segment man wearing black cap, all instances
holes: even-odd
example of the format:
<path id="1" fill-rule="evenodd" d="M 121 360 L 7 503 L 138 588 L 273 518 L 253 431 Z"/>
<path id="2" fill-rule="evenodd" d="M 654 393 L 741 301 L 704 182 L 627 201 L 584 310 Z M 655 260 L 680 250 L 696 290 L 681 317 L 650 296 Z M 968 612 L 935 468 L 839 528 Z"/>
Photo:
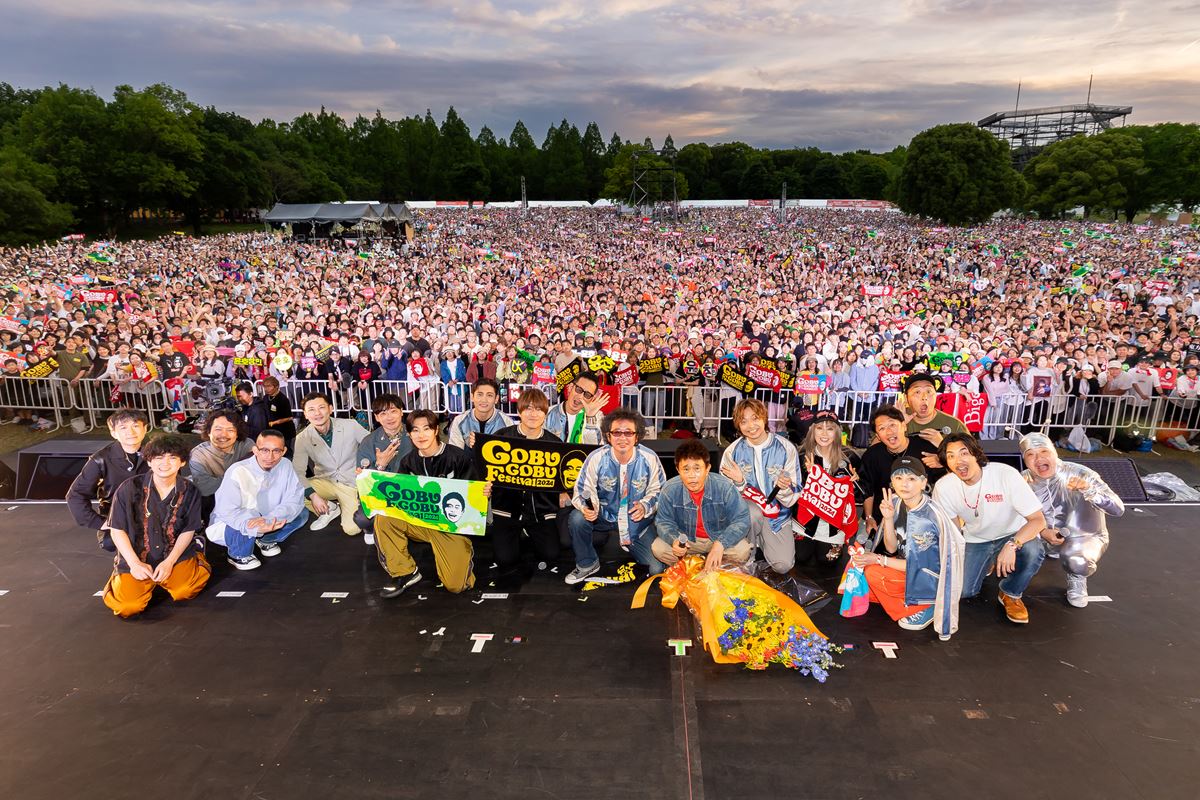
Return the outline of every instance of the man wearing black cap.
<path id="1" fill-rule="evenodd" d="M 926 495 L 927 473 L 919 458 L 902 455 L 891 464 L 890 487 L 883 490 L 883 543 L 886 554 L 870 552 L 852 556 L 852 565 L 862 568 L 872 596 L 900 626 L 907 630 L 920 630 L 932 624 L 942 640 L 948 640 L 957 627 L 959 598 L 962 590 L 965 543 L 962 533 L 949 515 Z"/>
<path id="2" fill-rule="evenodd" d="M 936 404 L 938 392 L 942 384 L 940 379 L 927 373 L 917 373 L 912 375 L 905 381 L 902 408 L 906 407 L 907 424 L 905 433 L 910 436 L 918 436 L 930 442 L 935 448 L 941 443 L 943 436 L 953 433 L 968 433 L 967 429 L 962 421 L 937 409 Z M 926 466 L 934 466 L 927 459 Z"/>
<path id="3" fill-rule="evenodd" d="M 880 512 L 883 491 L 889 484 L 891 466 L 897 457 L 908 455 L 921 460 L 926 466 L 930 484 L 946 473 L 937 460 L 936 447 L 923 437 L 910 437 L 905 432 L 906 417 L 899 409 L 891 405 L 878 407 L 872 416 L 871 423 L 878 440 L 864 451 L 859 475 L 861 488 L 866 498 L 863 504 L 868 532 L 873 538 L 881 519 Z M 930 459 L 939 466 L 929 466 Z"/>

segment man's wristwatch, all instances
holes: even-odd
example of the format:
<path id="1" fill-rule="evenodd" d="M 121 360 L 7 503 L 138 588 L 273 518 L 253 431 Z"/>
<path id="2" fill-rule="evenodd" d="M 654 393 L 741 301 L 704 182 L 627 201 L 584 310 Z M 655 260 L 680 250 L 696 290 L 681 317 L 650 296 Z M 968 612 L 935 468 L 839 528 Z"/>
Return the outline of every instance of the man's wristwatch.
<path id="1" fill-rule="evenodd" d="M 1008 544 L 1012 545 L 1015 551 L 1021 549 L 1022 545 L 1017 543 L 1015 537 L 1009 540 Z"/>

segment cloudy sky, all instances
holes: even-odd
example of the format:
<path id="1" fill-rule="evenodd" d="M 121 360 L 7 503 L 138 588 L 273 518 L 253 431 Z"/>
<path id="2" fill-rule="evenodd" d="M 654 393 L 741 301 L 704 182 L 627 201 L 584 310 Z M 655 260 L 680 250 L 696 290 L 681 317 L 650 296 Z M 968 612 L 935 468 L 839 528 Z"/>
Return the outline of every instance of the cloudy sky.
<path id="1" fill-rule="evenodd" d="M 674 137 L 676 144 L 741 140 L 757 146 L 887 150 L 935 123 L 976 120 L 1014 105 L 1018 80 L 1023 81 L 1021 107 L 1085 101 L 1089 73 L 1095 73 L 1094 103 L 1134 106 L 1130 123 L 1200 120 L 1200 2 L 1089 0 L 907 0 L 765 1 L 565 0 L 469 0 L 389 2 L 382 0 L 39 0 L 35 3 L 0 0 L 6 22 L 0 31 L 0 79 L 24 88 L 64 83 L 92 88 L 106 98 L 118 84 L 169 83 L 195 101 L 251 117 L 285 120 L 323 105 L 350 118 L 380 110 L 390 118 L 422 113 L 429 107 L 439 121 L 453 104 L 475 133 L 484 123 L 506 138 L 520 118 L 540 143 L 547 127 L 565 117 L 581 127 L 596 120 L 607 139 L 614 130 L 629 139 Z"/>

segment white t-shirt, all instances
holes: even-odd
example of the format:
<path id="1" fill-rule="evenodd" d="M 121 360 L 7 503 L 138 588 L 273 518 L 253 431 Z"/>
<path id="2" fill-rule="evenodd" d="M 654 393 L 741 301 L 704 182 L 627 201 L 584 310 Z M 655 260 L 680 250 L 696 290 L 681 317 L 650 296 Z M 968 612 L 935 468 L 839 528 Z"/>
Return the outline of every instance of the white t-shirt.
<path id="1" fill-rule="evenodd" d="M 986 543 L 1015 533 L 1025 524 L 1026 518 L 1042 510 L 1040 501 L 1016 469 L 1000 463 L 988 463 L 983 467 L 981 481 L 969 487 L 954 473 L 947 474 L 936 483 L 931 496 L 949 515 L 962 519 L 965 538 L 968 543 Z"/>

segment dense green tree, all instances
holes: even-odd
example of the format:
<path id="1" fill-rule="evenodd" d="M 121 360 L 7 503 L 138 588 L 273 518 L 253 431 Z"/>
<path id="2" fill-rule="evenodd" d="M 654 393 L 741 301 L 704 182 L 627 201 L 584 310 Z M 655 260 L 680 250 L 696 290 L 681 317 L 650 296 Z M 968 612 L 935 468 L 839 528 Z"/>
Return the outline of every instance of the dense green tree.
<path id="1" fill-rule="evenodd" d="M 48 198 L 54 191 L 54 173 L 51 167 L 35 162 L 29 155 L 10 144 L 0 149 L 0 244 L 13 245 L 56 237 L 74 222 L 68 204 L 52 202 Z"/>
<path id="2" fill-rule="evenodd" d="M 1130 206 L 1131 197 L 1139 194 L 1139 185 L 1145 178 L 1141 143 L 1137 137 L 1114 129 L 1098 136 L 1077 136 L 1051 144 L 1029 162 L 1023 171 L 1028 188 L 1026 204 L 1044 217 L 1055 217 L 1072 208 L 1082 206 L 1086 211 L 1105 210 L 1115 213 Z M 1134 200 L 1132 205 L 1139 205 L 1143 200 Z M 1127 215 L 1132 219 L 1135 208 Z"/>
<path id="3" fill-rule="evenodd" d="M 1010 150 L 998 138 L 972 124 L 961 123 L 937 126 L 915 136 L 909 146 L 906 160 L 899 182 L 898 202 L 903 211 L 936 219 L 952 225 L 976 224 L 988 219 L 997 211 L 1009 207 L 1020 197 L 1020 177 L 1012 168 Z"/>

